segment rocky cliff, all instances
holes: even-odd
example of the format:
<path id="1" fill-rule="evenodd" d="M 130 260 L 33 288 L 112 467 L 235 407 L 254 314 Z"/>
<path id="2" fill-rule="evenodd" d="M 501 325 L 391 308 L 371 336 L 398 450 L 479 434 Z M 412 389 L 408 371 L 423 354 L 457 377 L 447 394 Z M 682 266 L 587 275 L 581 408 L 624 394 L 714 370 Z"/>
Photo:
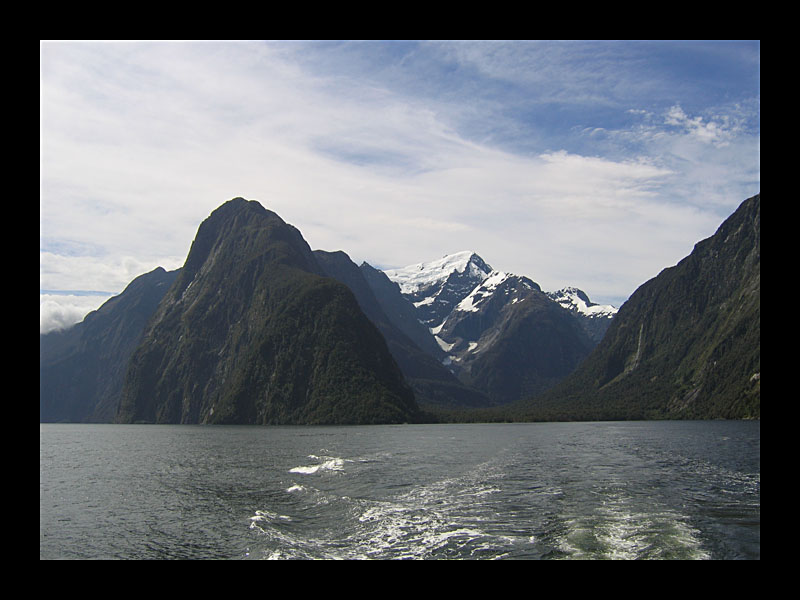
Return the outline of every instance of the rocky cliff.
<path id="1" fill-rule="evenodd" d="M 117 422 L 287 424 L 396 423 L 415 419 L 417 404 L 380 332 L 363 313 L 349 288 L 326 275 L 298 230 L 258 203 L 237 198 L 219 207 L 201 224 L 181 273 L 159 306 L 128 366 Z"/>
<path id="2" fill-rule="evenodd" d="M 760 418 L 760 194 L 743 202 L 711 237 L 698 243 L 689 256 L 639 287 L 618 312 L 601 342 L 575 373 L 542 397 L 526 403 L 523 412 L 529 418 L 565 419 L 736 418 Z"/>

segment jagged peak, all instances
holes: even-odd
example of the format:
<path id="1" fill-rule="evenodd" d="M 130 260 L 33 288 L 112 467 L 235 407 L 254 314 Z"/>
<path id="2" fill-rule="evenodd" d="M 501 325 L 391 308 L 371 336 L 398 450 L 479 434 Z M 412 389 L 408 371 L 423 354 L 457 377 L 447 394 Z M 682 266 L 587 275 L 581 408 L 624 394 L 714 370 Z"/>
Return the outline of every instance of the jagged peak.
<path id="1" fill-rule="evenodd" d="M 439 259 L 410 265 L 401 268 L 384 270 L 385 274 L 393 281 L 399 284 L 403 293 L 412 293 L 440 282 L 456 272 L 461 274 L 465 273 L 478 282 L 486 278 L 492 272 L 492 268 L 474 251 L 467 250 L 446 255 Z"/>
<path id="2" fill-rule="evenodd" d="M 549 297 L 565 308 L 581 313 L 588 316 L 613 316 L 619 309 L 611 305 L 602 305 L 592 302 L 586 293 L 574 286 L 569 286 L 560 289 L 554 292 L 546 292 Z"/>
<path id="3" fill-rule="evenodd" d="M 576 287 L 572 286 L 568 286 L 558 290 L 555 292 L 550 293 L 551 297 L 564 297 L 562 296 L 571 297 L 576 297 L 584 302 L 589 305 L 593 304 L 587 294 L 582 290 Z"/>

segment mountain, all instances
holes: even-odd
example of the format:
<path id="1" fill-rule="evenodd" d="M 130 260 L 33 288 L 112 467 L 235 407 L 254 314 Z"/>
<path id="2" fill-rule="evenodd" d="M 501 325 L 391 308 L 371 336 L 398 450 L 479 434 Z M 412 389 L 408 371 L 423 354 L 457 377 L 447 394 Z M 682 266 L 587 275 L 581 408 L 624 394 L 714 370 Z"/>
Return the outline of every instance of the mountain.
<path id="1" fill-rule="evenodd" d="M 711 237 L 696 244 L 691 254 L 638 288 L 619 310 L 603 339 L 590 356 L 574 373 L 547 393 L 522 404 L 519 412 L 529 419 L 669 419 L 760 418 L 760 194 L 745 200 Z"/>
<path id="2" fill-rule="evenodd" d="M 374 284 L 380 291 L 384 303 L 399 314 L 414 309 L 401 294 L 396 285 L 391 283 L 385 276 L 366 264 L 359 268 L 343 251 L 333 252 L 314 250 L 314 256 L 327 275 L 348 286 L 365 314 L 384 336 L 388 349 L 397 362 L 406 380 L 413 390 L 418 404 L 458 407 L 491 405 L 491 400 L 483 393 L 465 386 L 434 356 L 422 350 L 409 335 L 390 319 L 367 280 L 367 276 L 375 278 Z M 400 319 L 401 326 L 406 326 L 413 321 L 418 327 L 408 327 L 410 333 L 425 342 L 420 334 L 427 336 L 428 344 L 438 349 L 429 332 L 415 319 L 404 321 Z M 385 289 L 381 287 L 381 277 L 390 286 Z"/>
<path id="3" fill-rule="evenodd" d="M 348 287 L 327 276 L 299 231 L 256 202 L 236 198 L 217 208 L 200 226 L 183 268 L 154 313 L 141 342 L 128 363 L 117 422 L 279 424 L 355 424 L 404 422 L 416 419 L 418 406 L 380 332 L 364 313 Z"/>
<path id="4" fill-rule="evenodd" d="M 429 329 L 418 320 L 417 310 L 411 302 L 402 293 L 398 284 L 390 280 L 384 272 L 371 266 L 364 261 L 359 267 L 365 279 L 390 322 L 416 344 L 425 353 L 439 360 L 444 358 L 444 353 L 433 337 Z"/>
<path id="5" fill-rule="evenodd" d="M 506 404 L 544 391 L 571 373 L 590 352 L 593 344 L 571 313 L 554 302 L 529 278 L 494 271 L 459 302 L 444 322 L 432 331 L 448 353 L 446 360 L 462 382 L 484 391 L 496 402 Z"/>
<path id="6" fill-rule="evenodd" d="M 427 327 L 433 329 L 442 324 L 454 307 L 491 273 L 492 269 L 474 252 L 466 251 L 446 256 L 438 260 L 411 265 L 400 269 L 385 270 L 384 272 L 389 279 L 399 285 L 401 292 L 417 309 L 417 319 Z"/>
<path id="7" fill-rule="evenodd" d="M 497 404 L 504 404 L 544 391 L 565 377 L 587 356 L 594 345 L 580 321 L 573 312 L 564 308 L 541 291 L 540 286 L 528 278 L 494 270 L 476 252 L 464 251 L 433 261 L 385 271 L 386 276 L 397 284 L 403 294 L 415 307 L 417 320 L 426 326 L 444 355 L 442 361 L 464 384 L 482 391 Z"/>
<path id="8" fill-rule="evenodd" d="M 88 314 L 83 321 L 67 329 L 40 335 L 40 422 L 111 422 L 117 411 L 127 362 L 141 340 L 146 323 L 177 276 L 178 271 L 167 272 L 160 267 L 134 279 L 121 294 L 108 300 L 98 309 Z"/>
<path id="9" fill-rule="evenodd" d="M 595 344 L 600 342 L 611 323 L 613 317 L 618 311 L 617 307 L 593 303 L 583 290 L 573 287 L 567 287 L 555 292 L 546 292 L 549 297 L 563 307 L 573 312 L 583 328 Z"/>
<path id="10" fill-rule="evenodd" d="M 546 293 L 530 278 L 494 270 L 474 252 L 460 252 L 435 261 L 382 272 L 365 263 L 357 267 L 344 252 L 311 251 L 299 231 L 257 203 L 237 198 L 222 205 L 201 224 L 183 268 L 170 272 L 159 269 L 136 278 L 123 292 L 67 330 L 40 335 L 40 422 L 277 423 L 393 423 L 419 420 L 419 405 L 458 408 L 504 405 L 516 419 L 537 420 L 684 418 L 760 418 L 760 195 L 746 200 L 712 237 L 698 243 L 691 254 L 640 287 L 620 309 L 598 305 L 577 287 Z"/>

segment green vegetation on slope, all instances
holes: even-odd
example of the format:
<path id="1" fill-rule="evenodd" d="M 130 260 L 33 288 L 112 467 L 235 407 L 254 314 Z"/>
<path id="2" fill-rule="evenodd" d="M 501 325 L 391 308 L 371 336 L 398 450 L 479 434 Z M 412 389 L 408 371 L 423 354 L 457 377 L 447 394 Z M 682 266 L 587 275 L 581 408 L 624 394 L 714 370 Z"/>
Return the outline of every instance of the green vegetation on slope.
<path id="1" fill-rule="evenodd" d="M 298 231 L 256 203 L 236 198 L 216 210 L 200 227 L 181 275 L 155 313 L 143 342 L 131 358 L 117 421 L 122 422 L 297 424 L 402 422 L 416 419 L 417 405 L 381 335 L 359 308 L 349 289 L 324 275 Z"/>

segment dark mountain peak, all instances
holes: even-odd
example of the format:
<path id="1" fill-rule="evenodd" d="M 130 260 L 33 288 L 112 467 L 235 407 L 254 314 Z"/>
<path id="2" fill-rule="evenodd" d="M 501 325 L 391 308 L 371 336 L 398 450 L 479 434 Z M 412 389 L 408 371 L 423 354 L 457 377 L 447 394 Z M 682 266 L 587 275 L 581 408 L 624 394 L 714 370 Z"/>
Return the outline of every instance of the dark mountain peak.
<path id="1" fill-rule="evenodd" d="M 234 198 L 213 211 L 199 227 L 181 275 L 158 307 L 140 345 L 130 360 L 117 419 L 121 422 L 149 421 L 171 423 L 359 423 L 407 421 L 414 417 L 417 405 L 379 331 L 361 310 L 351 290 L 327 276 L 299 231 L 256 202 Z"/>
<path id="2" fill-rule="evenodd" d="M 223 203 L 216 209 L 210 213 L 210 217 L 220 214 L 231 213 L 243 211 L 251 211 L 254 213 L 269 213 L 277 217 L 278 215 L 272 211 L 268 211 L 261 203 L 255 200 L 249 200 L 239 196 L 237 196 Z"/>
<path id="3" fill-rule="evenodd" d="M 168 272 L 164 268 L 159 266 L 153 270 L 138 276 L 131 281 L 120 294 L 113 297 L 102 304 L 98 309 L 87 314 L 83 321 L 88 325 L 92 324 L 94 320 L 116 312 L 117 316 L 121 315 L 118 309 L 127 310 L 135 307 L 144 315 L 149 315 L 166 292 L 168 288 L 180 273 L 180 269 Z"/>
<path id="4" fill-rule="evenodd" d="M 741 203 L 735 212 L 721 224 L 715 234 L 711 239 L 719 239 L 723 245 L 731 242 L 742 241 L 743 238 L 751 237 L 755 241 L 760 240 L 760 193 Z"/>
<path id="5" fill-rule="evenodd" d="M 225 285 L 224 281 L 230 274 L 245 269 L 249 271 L 252 287 L 256 283 L 251 279 L 265 268 L 273 269 L 281 266 L 319 275 L 323 273 L 316 261 L 309 246 L 297 229 L 288 224 L 275 213 L 266 209 L 256 201 L 234 198 L 213 211 L 200 225 L 187 257 L 183 270 L 176 285 L 180 300 L 187 291 L 191 296 L 197 291 L 190 291 L 190 286 L 200 288 L 196 284 L 205 282 L 205 290 L 214 293 Z"/>
<path id="6" fill-rule="evenodd" d="M 238 197 L 228 201 L 213 211 L 200 225 L 195 241 L 202 248 L 202 242 L 216 241 L 221 237 L 229 237 L 238 235 L 239 237 L 254 236 L 261 230 L 278 240 L 296 244 L 304 248 L 309 247 L 298 230 L 285 222 L 282 218 L 275 213 L 263 207 L 259 202 L 247 200 Z"/>
<path id="7" fill-rule="evenodd" d="M 287 224 L 275 213 L 268 210 L 258 202 L 253 200 L 247 200 L 241 197 L 236 197 L 224 203 L 210 213 L 208 217 L 203 221 L 198 229 L 198 238 L 201 234 L 212 235 L 218 235 L 223 227 L 243 227 L 251 223 L 262 224 L 271 220 L 283 225 Z"/>

